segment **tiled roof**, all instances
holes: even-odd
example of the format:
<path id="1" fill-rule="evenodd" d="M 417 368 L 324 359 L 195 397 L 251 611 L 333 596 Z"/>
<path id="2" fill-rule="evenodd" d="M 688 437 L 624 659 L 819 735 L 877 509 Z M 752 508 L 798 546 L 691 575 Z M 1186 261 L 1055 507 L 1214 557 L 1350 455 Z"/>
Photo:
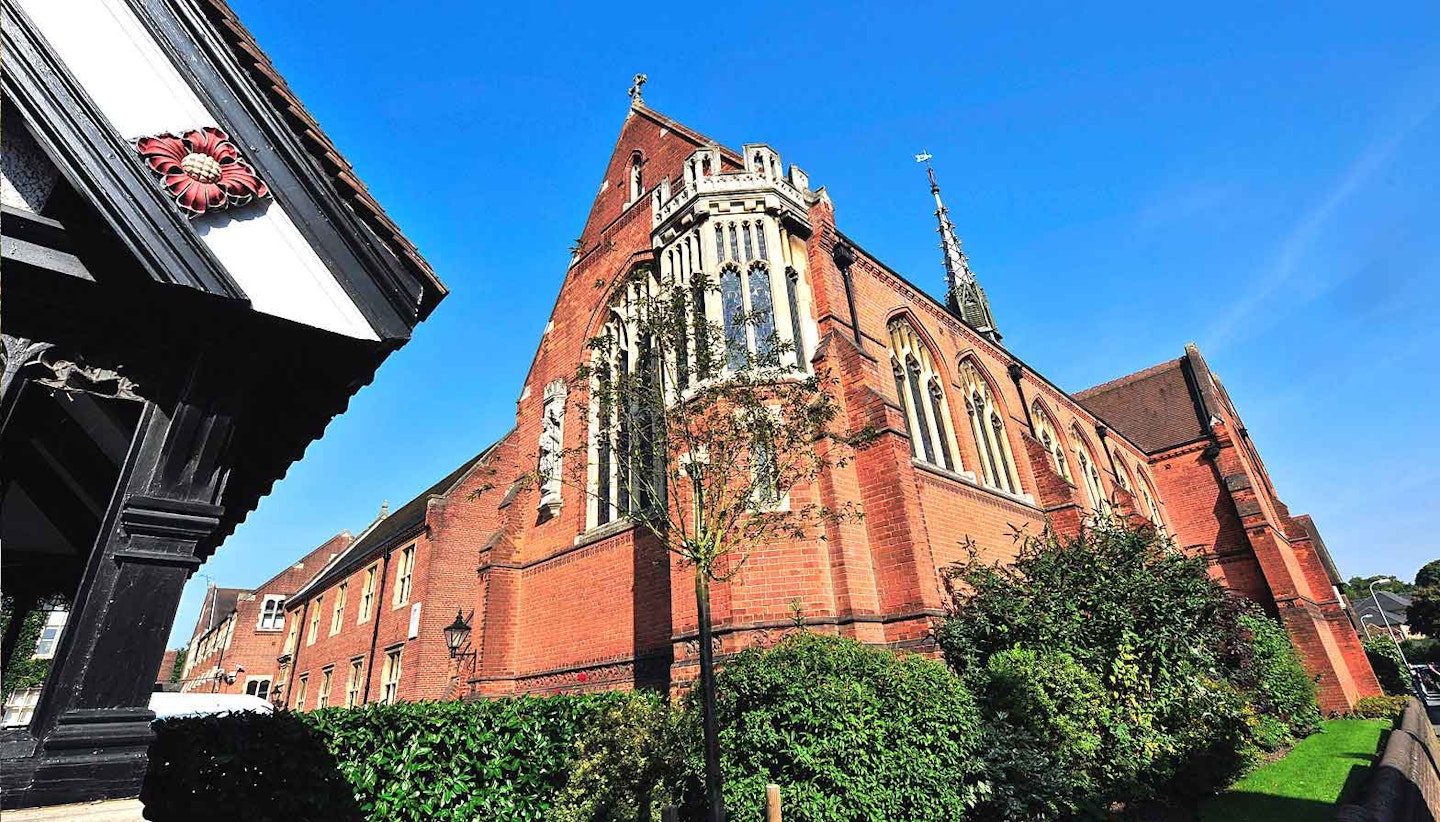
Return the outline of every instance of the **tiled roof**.
<path id="1" fill-rule="evenodd" d="M 1408 620 L 1407 612 L 1412 599 L 1408 596 L 1383 591 L 1377 591 L 1375 596 L 1364 598 L 1352 604 L 1357 618 L 1362 620 L 1368 613 L 1374 626 L 1382 626 L 1387 619 L 1391 625 L 1406 624 Z"/>
<path id="2" fill-rule="evenodd" d="M 422 320 L 448 291 L 425 259 L 369 192 L 352 167 L 306 109 L 250 33 L 224 0 L 197 0 L 198 5 L 212 22 L 233 53 L 236 60 L 291 128 L 341 196 L 380 239 L 425 285 L 419 315 Z"/>
<path id="3" fill-rule="evenodd" d="M 1154 453 L 1202 438 L 1207 434 L 1184 371 L 1185 358 L 1177 358 L 1107 383 L 1077 393 L 1073 396 L 1086 408 L 1147 452 Z"/>

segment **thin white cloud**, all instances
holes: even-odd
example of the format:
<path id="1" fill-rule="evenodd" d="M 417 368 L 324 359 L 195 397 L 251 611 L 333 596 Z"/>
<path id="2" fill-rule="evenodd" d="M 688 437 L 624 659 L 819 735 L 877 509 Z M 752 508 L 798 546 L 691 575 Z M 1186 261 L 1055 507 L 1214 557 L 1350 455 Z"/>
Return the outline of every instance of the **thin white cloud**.
<path id="1" fill-rule="evenodd" d="M 1328 194 L 1295 225 L 1280 245 L 1275 264 L 1266 272 L 1253 281 L 1248 292 L 1243 294 L 1212 324 L 1203 337 L 1208 351 L 1217 352 L 1233 339 L 1238 328 L 1246 323 L 1289 283 L 1299 270 L 1309 250 L 1327 223 L 1343 205 L 1389 162 L 1400 145 L 1440 107 L 1440 96 L 1433 96 L 1409 112 L 1386 137 L 1369 145 L 1349 167 Z"/>

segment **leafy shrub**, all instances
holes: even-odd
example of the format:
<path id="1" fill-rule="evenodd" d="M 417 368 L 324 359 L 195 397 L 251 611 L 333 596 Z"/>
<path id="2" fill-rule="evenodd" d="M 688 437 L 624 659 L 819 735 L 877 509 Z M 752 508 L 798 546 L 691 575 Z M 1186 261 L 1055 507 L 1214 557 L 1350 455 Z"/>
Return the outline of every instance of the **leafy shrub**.
<path id="1" fill-rule="evenodd" d="M 1403 640 L 1401 644 L 1406 658 L 1413 664 L 1424 663 L 1440 663 L 1440 640 L 1431 637 L 1411 638 Z"/>
<path id="2" fill-rule="evenodd" d="M 1251 651 L 1248 662 L 1239 667 L 1241 682 L 1250 687 L 1254 695 L 1254 707 L 1260 727 L 1258 741 L 1266 750 L 1275 750 L 1318 730 L 1321 717 L 1318 707 L 1316 682 L 1305 670 L 1300 658 L 1283 627 L 1276 621 L 1262 614 L 1251 612 L 1238 617 L 1238 625 L 1247 635 Z"/>
<path id="3" fill-rule="evenodd" d="M 419 702 L 267 715 L 246 714 L 158 721 L 144 793 L 147 817 L 158 822 L 204 818 L 243 808 L 254 818 L 312 820 L 536 820 L 547 819 L 579 751 L 578 739 L 594 736 L 593 728 L 604 723 L 607 712 L 638 703 L 651 710 L 653 696 L 614 693 L 465 702 Z M 612 789 L 612 803 L 628 801 L 618 796 L 622 786 Z"/>
<path id="4" fill-rule="evenodd" d="M 1405 670 L 1399 650 L 1395 643 L 1387 636 L 1381 635 L 1364 640 L 1362 644 L 1369 661 L 1382 689 L 1389 695 L 1408 695 L 1411 691 L 1409 677 Z"/>
<path id="5" fill-rule="evenodd" d="M 1366 697 L 1357 701 L 1354 711 L 1355 716 L 1366 719 L 1386 719 L 1393 720 L 1399 717 L 1408 704 L 1410 697 L 1402 695 L 1378 696 Z"/>
<path id="6" fill-rule="evenodd" d="M 727 811 L 734 822 L 761 820 L 766 783 L 780 784 L 786 820 L 904 820 L 919 822 L 963 819 L 979 797 L 977 755 L 981 731 L 978 712 L 966 687 L 940 663 L 912 655 L 903 655 L 840 638 L 803 633 L 790 635 L 768 650 L 747 650 L 730 659 L 717 676 L 717 710 Z M 698 746 L 693 744 L 688 763 L 692 806 L 703 774 Z M 689 739 L 699 741 L 698 690 L 691 697 Z"/>
<path id="7" fill-rule="evenodd" d="M 993 741 L 986 745 L 989 788 L 980 809 L 979 818 L 1052 818 L 1077 812 L 1084 798 L 1096 794 L 1095 785 L 1103 780 L 1101 752 L 1110 720 L 1104 684 L 1064 652 L 1045 653 L 1018 647 L 992 655 L 982 676 L 976 676 L 975 688 L 981 696 L 987 730 L 993 731 Z"/>
<path id="8" fill-rule="evenodd" d="M 1318 715 L 1314 692 L 1283 630 L 1209 578 L 1204 558 L 1186 556 L 1149 527 L 1134 529 L 1105 521 L 1074 539 L 1022 536 L 1017 560 L 1001 566 L 981 562 L 977 555 L 950 570 L 950 611 L 935 633 L 947 661 L 982 697 L 985 711 L 1015 728 L 1010 749 L 986 753 L 997 806 L 989 815 L 999 818 L 1031 818 L 1159 798 L 1181 800 L 1220 789 L 1255 763 L 1259 748 L 1276 746 L 1313 729 Z M 1057 693 L 1098 688 L 1095 711 L 1103 718 L 1097 746 L 1082 732 L 1056 750 L 1052 744 L 1076 729 L 1076 719 L 1063 715 Z M 1068 776 L 1048 775 L 1038 791 L 1027 783 L 1006 785 L 1004 780 L 1032 778 L 1014 765 L 1048 758 Z M 1018 717 L 1013 704 L 1017 697 L 1046 718 Z M 1072 666 L 1086 674 L 1060 673 Z M 1088 716 L 1077 727 L 1091 727 Z"/>
<path id="9" fill-rule="evenodd" d="M 656 694 L 637 694 L 635 698 L 602 707 L 578 742 L 567 781 L 556 797 L 553 822 L 635 822 L 659 819 L 660 806 L 676 802 L 676 767 L 684 755 L 679 715 Z"/>

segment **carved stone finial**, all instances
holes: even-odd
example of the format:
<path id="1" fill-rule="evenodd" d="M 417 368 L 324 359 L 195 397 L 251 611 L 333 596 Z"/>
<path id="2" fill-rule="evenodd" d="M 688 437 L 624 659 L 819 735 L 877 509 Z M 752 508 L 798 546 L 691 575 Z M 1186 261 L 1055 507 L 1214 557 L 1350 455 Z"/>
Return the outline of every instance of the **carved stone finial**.
<path id="1" fill-rule="evenodd" d="M 627 93 L 631 100 L 631 105 L 644 105 L 642 94 L 642 87 L 648 80 L 647 74 L 642 73 L 638 73 L 633 77 L 633 82 Z"/>
<path id="2" fill-rule="evenodd" d="M 389 516 L 388 504 L 388 500 L 384 500 L 382 503 L 379 514 L 379 518 L 383 519 Z"/>

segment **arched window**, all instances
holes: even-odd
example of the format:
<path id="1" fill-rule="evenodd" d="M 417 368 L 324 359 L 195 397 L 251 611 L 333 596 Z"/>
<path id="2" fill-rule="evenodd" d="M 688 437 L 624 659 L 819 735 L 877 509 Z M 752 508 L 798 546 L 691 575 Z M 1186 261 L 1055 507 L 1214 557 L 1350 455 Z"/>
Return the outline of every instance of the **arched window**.
<path id="1" fill-rule="evenodd" d="M 1093 510 L 1098 513 L 1108 514 L 1110 510 L 1110 502 L 1104 491 L 1099 469 L 1084 437 L 1077 429 L 1072 429 L 1072 436 L 1075 441 L 1079 471 Z"/>
<path id="2" fill-rule="evenodd" d="M 796 368 L 801 370 L 805 369 L 807 360 L 803 337 L 801 322 L 799 294 L 799 272 L 792 267 L 787 267 L 785 271 L 786 293 L 791 325 L 792 342 L 794 351 Z M 765 236 L 762 231 L 761 237 Z"/>
<path id="3" fill-rule="evenodd" d="M 1153 487 L 1144 472 L 1137 465 L 1136 472 L 1138 479 L 1136 485 L 1145 515 L 1160 531 L 1164 532 L 1165 526 Z"/>
<path id="4" fill-rule="evenodd" d="M 592 526 L 603 525 L 639 506 L 653 505 L 658 488 L 649 454 L 655 446 L 658 421 L 647 413 L 647 408 L 623 407 L 617 398 L 659 386 L 663 367 L 650 342 L 638 333 L 635 318 L 642 293 L 658 288 L 653 272 L 628 285 L 610 309 L 608 321 L 599 336 L 603 342 L 593 356 L 591 415 L 590 472 L 591 504 L 588 518 Z"/>
<path id="5" fill-rule="evenodd" d="M 1051 465 L 1058 475 L 1067 481 L 1073 483 L 1073 479 L 1063 445 L 1056 427 L 1040 402 L 1036 399 L 1031 408 L 1031 414 L 1036 436 L 1047 455 Z"/>
<path id="6" fill-rule="evenodd" d="M 960 368 L 959 381 L 965 393 L 967 413 L 980 458 L 985 485 L 1014 494 L 1020 493 L 1020 485 L 1014 469 L 1014 460 L 1005 431 L 1004 420 L 989 384 L 981 375 L 973 362 L 967 361 Z"/>
<path id="7" fill-rule="evenodd" d="M 892 362 L 898 400 L 906 418 L 907 429 L 910 434 L 912 457 L 954 471 L 960 470 L 948 406 L 945 400 L 942 380 L 935 368 L 929 351 L 908 321 L 902 317 L 891 322 L 889 327 Z"/>
<path id="8" fill-rule="evenodd" d="M 719 281 L 723 331 L 726 342 L 726 364 L 732 371 L 745 368 L 750 354 L 756 356 L 760 364 L 766 367 L 776 365 L 768 359 L 774 354 L 777 334 L 770 267 L 765 261 L 755 260 L 744 271 L 737 265 L 727 261 L 721 269 Z M 744 227 L 748 251 L 750 226 L 747 222 Z M 733 223 L 730 228 L 732 243 L 735 235 Z M 803 362 L 796 367 L 804 368 Z"/>
<path id="9" fill-rule="evenodd" d="M 1129 471 L 1124 461 L 1123 455 L 1116 451 L 1113 454 L 1115 462 L 1116 482 L 1119 487 L 1128 491 L 1134 492 L 1134 485 L 1130 476 Z"/>
<path id="10" fill-rule="evenodd" d="M 641 152 L 635 150 L 631 157 L 629 172 L 629 202 L 633 202 L 639 199 L 643 192 L 643 158 Z"/>

